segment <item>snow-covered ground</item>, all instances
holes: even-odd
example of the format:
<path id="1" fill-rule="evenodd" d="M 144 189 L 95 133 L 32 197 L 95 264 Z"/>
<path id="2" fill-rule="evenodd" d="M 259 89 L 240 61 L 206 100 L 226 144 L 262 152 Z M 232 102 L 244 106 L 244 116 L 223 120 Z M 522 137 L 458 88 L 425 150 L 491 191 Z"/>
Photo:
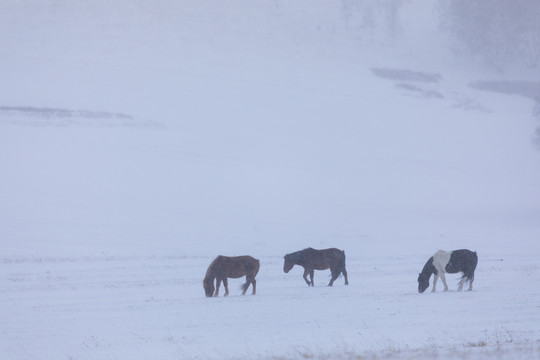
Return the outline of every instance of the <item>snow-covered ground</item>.
<path id="1" fill-rule="evenodd" d="M 205 299 L 201 279 L 211 258 L 168 255 L 156 256 L 100 256 L 52 258 L 24 257 L 4 259 L 2 266 L 2 350 L 4 359 L 64 358 L 85 359 L 213 359 L 299 359 L 304 358 L 327 359 L 388 359 L 431 358 L 516 359 L 530 359 L 539 357 L 538 327 L 540 291 L 537 287 L 540 275 L 537 257 L 524 255 L 499 258 L 481 255 L 474 292 L 456 292 L 457 276 L 451 276 L 449 292 L 417 294 L 415 279 L 425 259 L 420 256 L 404 256 L 397 254 L 375 257 L 360 253 L 348 252 L 349 286 L 338 280 L 332 288 L 327 288 L 328 274 L 320 272 L 315 273 L 315 288 L 308 288 L 303 281 L 300 269 L 294 269 L 287 275 L 282 273 L 282 257 L 262 254 L 257 295 L 240 296 L 240 280 L 230 280 L 230 297 Z"/>
<path id="2" fill-rule="evenodd" d="M 51 0 L 31 2 L 8 1 L 0 3 L 0 274 L 0 359 L 331 359 L 540 359 L 540 222 L 540 153 L 532 142 L 538 123 L 533 111 L 539 69 L 509 69 L 503 77 L 457 51 L 448 34 L 439 30 L 437 10 L 429 1 L 410 2 L 242 1 L 78 1 Z M 416 278 L 427 258 L 440 249 L 468 248 L 478 252 L 479 263 L 473 292 L 456 292 L 458 275 L 449 276 L 450 292 L 417 294 Z M 261 260 L 256 296 L 240 296 L 240 280 L 230 280 L 230 297 L 205 299 L 201 281 L 208 265 L 216 255 L 251 255 Z M 282 255 L 307 247 L 345 249 L 350 286 L 338 280 L 332 288 L 325 287 L 330 272 L 315 272 L 315 288 L 305 286 L 299 267 L 284 275 Z"/>

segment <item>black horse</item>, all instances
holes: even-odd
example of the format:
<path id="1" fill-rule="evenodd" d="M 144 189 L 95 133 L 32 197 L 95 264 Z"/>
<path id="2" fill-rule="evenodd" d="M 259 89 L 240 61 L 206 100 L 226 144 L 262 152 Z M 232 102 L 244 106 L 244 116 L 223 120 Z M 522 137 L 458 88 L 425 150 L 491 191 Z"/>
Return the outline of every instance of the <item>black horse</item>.
<path id="1" fill-rule="evenodd" d="M 447 291 L 448 289 L 444 274 L 449 273 L 451 274 L 460 272 L 463 274 L 458 286 L 458 291 L 461 291 L 465 282 L 469 282 L 468 292 L 472 290 L 472 286 L 474 279 L 474 274 L 478 261 L 477 253 L 466 249 L 461 249 L 448 252 L 441 250 L 438 251 L 427 261 L 418 277 L 418 289 L 419 293 L 423 293 L 429 286 L 429 279 L 434 273 L 434 279 L 432 292 L 436 292 L 436 286 L 439 276 L 444 284 L 444 291 Z"/>
<path id="2" fill-rule="evenodd" d="M 332 277 L 328 286 L 332 286 L 334 282 L 339 276 L 342 273 L 345 279 L 345 285 L 348 285 L 348 281 L 347 272 L 345 268 L 345 252 L 341 250 L 334 248 L 319 250 L 311 248 L 306 248 L 306 249 L 285 255 L 284 260 L 284 265 L 283 269 L 285 273 L 288 273 L 295 264 L 304 267 L 304 272 L 303 277 L 308 286 L 314 286 L 313 278 L 314 276 L 314 270 L 325 270 L 330 268 Z M 308 280 L 307 275 L 310 274 L 310 281 Z"/>

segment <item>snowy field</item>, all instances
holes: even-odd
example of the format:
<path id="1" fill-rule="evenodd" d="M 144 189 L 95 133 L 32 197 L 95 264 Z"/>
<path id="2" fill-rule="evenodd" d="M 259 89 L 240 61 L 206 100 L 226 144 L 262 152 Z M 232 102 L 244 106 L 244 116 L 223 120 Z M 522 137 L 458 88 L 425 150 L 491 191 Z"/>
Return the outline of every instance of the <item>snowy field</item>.
<path id="1" fill-rule="evenodd" d="M 44 0 L 0 2 L 0 286 L 0 359 L 22 359 L 325 359 L 540 359 L 540 153 L 535 143 L 539 125 L 540 73 L 538 66 L 493 68 L 456 46 L 455 40 L 440 28 L 440 8 L 429 1 L 264 1 L 227 0 L 93 1 Z M 478 251 L 479 260 L 473 292 L 456 292 L 459 275 L 448 275 L 449 292 L 418 294 L 416 279 L 425 262 L 437 249 Z M 242 279 L 229 280 L 230 297 L 205 298 L 202 283 L 208 265 L 218 255 L 252 255 L 261 260 L 256 296 L 240 296 Z M 344 286 L 342 277 L 329 289 L 329 271 L 315 272 L 315 288 L 306 287 L 300 267 L 283 274 L 283 255 L 308 247 L 345 249 L 350 286 Z"/>
<path id="2" fill-rule="evenodd" d="M 449 292 L 418 294 L 414 281 L 424 259 L 420 257 L 389 256 L 372 258 L 359 254 L 356 259 L 349 257 L 349 287 L 338 280 L 332 288 L 326 287 L 327 274 L 315 273 L 315 288 L 306 287 L 297 268 L 287 275 L 281 271 L 282 259 L 277 256 L 262 256 L 257 295 L 240 296 L 240 280 L 230 281 L 230 297 L 205 299 L 200 279 L 210 258 L 169 256 L 128 257 L 16 258 L 4 259 L 2 277 L 2 350 L 4 359 L 66 358 L 83 359 L 366 359 L 428 359 L 440 357 L 447 359 L 531 359 L 540 357 L 538 331 L 540 290 L 535 286 L 540 279 L 538 262 L 536 256 L 480 257 L 476 288 L 473 292 L 455 292 L 457 277 L 451 277 Z"/>

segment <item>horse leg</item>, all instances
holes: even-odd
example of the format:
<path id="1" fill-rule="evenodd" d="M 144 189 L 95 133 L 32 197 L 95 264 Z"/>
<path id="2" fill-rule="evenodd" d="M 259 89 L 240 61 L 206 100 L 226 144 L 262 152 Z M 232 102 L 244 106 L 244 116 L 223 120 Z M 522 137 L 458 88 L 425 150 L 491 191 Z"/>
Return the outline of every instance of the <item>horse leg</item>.
<path id="1" fill-rule="evenodd" d="M 333 286 L 334 281 L 337 279 L 340 273 L 341 272 L 336 271 L 335 269 L 331 269 L 331 279 L 328 285 L 329 287 Z"/>
<path id="2" fill-rule="evenodd" d="M 214 298 L 215 297 L 219 296 L 219 290 L 221 283 L 221 278 L 217 277 L 216 280 L 216 289 L 214 294 Z"/>
<path id="3" fill-rule="evenodd" d="M 255 295 L 256 293 L 256 282 L 255 278 L 253 278 L 251 279 L 252 289 L 252 295 Z M 247 288 L 246 289 L 247 291 Z"/>
<path id="4" fill-rule="evenodd" d="M 343 276 L 344 274 L 345 281 L 345 285 L 348 285 L 348 281 L 347 272 L 345 269 L 345 267 L 342 271 Z"/>
<path id="5" fill-rule="evenodd" d="M 436 274 L 434 274 L 434 278 L 432 292 L 436 292 L 436 286 L 439 276 Z"/>
<path id="6" fill-rule="evenodd" d="M 469 281 L 469 286 L 467 291 L 472 291 L 473 286 L 472 284 L 474 280 L 474 272 L 471 273 L 469 270 L 467 273 L 463 272 L 463 275 L 461 280 L 459 284 L 458 290 L 461 290 L 462 288 L 462 287 L 466 281 Z"/>
<path id="7" fill-rule="evenodd" d="M 227 278 L 225 276 L 223 279 L 223 283 L 225 288 L 225 292 L 224 296 L 228 296 L 229 295 L 228 282 Z"/>
<path id="8" fill-rule="evenodd" d="M 312 269 L 310 273 L 311 285 L 313 288 L 314 286 L 314 280 L 313 282 L 314 276 L 314 269 Z"/>
<path id="9" fill-rule="evenodd" d="M 461 291 L 466 280 L 466 278 L 464 274 L 459 282 L 458 287 L 458 291 Z"/>
<path id="10" fill-rule="evenodd" d="M 249 275 L 246 275 L 246 282 L 243 286 L 242 284 L 242 295 L 245 295 L 246 292 L 249 287 L 250 283 L 251 283 L 251 279 L 250 279 Z"/>
<path id="11" fill-rule="evenodd" d="M 441 271 L 441 272 L 440 276 L 442 281 L 444 285 L 444 291 L 448 291 L 448 287 L 446 282 L 444 272 Z"/>
<path id="12" fill-rule="evenodd" d="M 473 268 L 471 272 L 469 268 L 469 271 L 467 271 L 467 279 L 469 282 L 469 286 L 468 291 L 472 291 L 474 278 L 474 270 Z"/>
<path id="13" fill-rule="evenodd" d="M 308 286 L 312 285 L 311 284 L 308 279 L 307 276 L 310 272 L 309 269 L 305 268 L 304 272 L 303 277 Z"/>

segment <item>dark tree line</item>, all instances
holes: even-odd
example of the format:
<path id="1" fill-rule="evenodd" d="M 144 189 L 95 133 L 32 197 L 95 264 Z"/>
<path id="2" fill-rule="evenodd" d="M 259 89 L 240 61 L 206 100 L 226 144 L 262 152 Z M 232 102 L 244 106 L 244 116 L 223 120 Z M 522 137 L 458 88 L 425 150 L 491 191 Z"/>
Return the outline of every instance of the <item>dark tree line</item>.
<path id="1" fill-rule="evenodd" d="M 536 68 L 540 67 L 540 0 L 439 0 L 439 5 L 443 27 L 451 32 L 468 51 L 472 54 L 480 57 L 500 72 L 504 71 L 507 66 L 515 65 Z"/>

